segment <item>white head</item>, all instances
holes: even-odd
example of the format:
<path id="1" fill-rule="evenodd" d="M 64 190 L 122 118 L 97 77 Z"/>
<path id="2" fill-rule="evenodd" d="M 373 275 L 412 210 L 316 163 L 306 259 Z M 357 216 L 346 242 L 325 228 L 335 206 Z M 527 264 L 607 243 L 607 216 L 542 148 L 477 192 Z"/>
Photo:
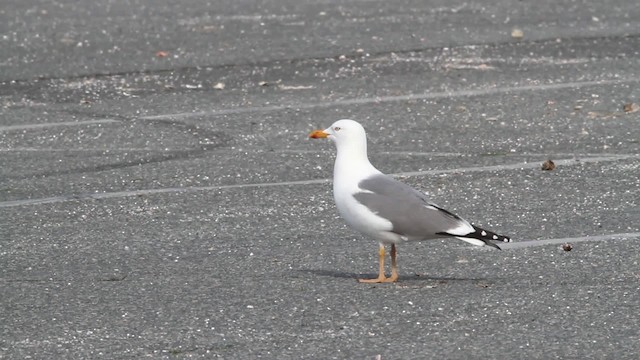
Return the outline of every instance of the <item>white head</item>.
<path id="1" fill-rule="evenodd" d="M 347 119 L 343 119 L 335 122 L 328 128 L 324 130 L 315 130 L 308 136 L 311 138 L 328 138 L 336 143 L 339 148 L 342 143 L 360 142 L 364 141 L 366 145 L 366 134 L 364 129 L 361 124 L 353 120 Z"/>
<path id="2" fill-rule="evenodd" d="M 345 155 L 352 157 L 356 156 L 357 157 L 362 156 L 367 157 L 367 143 L 365 130 L 358 122 L 348 119 L 343 119 L 335 122 L 328 128 L 324 130 L 315 130 L 308 136 L 311 138 L 328 138 L 335 143 L 338 151 L 338 156 Z"/>

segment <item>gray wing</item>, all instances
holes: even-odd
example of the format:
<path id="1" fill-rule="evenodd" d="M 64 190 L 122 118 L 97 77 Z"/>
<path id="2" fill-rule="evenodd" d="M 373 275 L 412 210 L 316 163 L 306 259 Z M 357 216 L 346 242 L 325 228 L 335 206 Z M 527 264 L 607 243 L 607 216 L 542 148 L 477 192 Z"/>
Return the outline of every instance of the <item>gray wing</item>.
<path id="1" fill-rule="evenodd" d="M 364 190 L 353 195 L 356 200 L 378 215 L 390 221 L 393 227 L 392 231 L 402 236 L 418 239 L 425 239 L 441 237 L 450 230 L 470 224 L 457 216 L 429 202 L 425 195 L 409 186 L 385 175 L 377 175 L 360 181 L 359 187 Z"/>

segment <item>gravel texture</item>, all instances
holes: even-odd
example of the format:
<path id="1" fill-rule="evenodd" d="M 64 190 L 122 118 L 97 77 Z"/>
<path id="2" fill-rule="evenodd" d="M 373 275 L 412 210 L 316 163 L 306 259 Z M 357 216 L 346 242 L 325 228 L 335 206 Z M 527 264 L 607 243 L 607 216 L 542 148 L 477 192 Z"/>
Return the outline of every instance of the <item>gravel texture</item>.
<path id="1" fill-rule="evenodd" d="M 221 1 L 43 2 L 8 0 L 0 11 L 0 359 L 43 358 L 129 359 L 133 358 L 318 359 L 585 359 L 635 359 L 640 350 L 640 110 L 640 9 L 635 1 L 497 1 L 485 4 L 462 1 Z M 429 193 L 438 204 L 482 226 L 513 237 L 514 245 L 498 252 L 449 239 L 399 245 L 400 282 L 367 286 L 354 280 L 377 272 L 377 244 L 347 229 L 334 208 L 330 182 L 335 149 L 330 142 L 306 139 L 310 129 L 326 127 L 340 117 L 357 119 L 368 129 L 371 160 L 376 166 Z M 551 172 L 540 168 L 549 158 L 557 165 Z"/>

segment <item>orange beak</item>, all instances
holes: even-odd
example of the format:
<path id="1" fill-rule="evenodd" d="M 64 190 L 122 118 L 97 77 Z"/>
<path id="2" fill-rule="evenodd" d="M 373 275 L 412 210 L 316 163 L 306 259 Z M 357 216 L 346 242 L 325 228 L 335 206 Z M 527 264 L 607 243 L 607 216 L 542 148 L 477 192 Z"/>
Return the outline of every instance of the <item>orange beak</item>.
<path id="1" fill-rule="evenodd" d="M 327 138 L 329 134 L 328 134 L 322 130 L 314 130 L 309 134 L 309 138 L 315 138 L 313 139 L 322 138 Z"/>

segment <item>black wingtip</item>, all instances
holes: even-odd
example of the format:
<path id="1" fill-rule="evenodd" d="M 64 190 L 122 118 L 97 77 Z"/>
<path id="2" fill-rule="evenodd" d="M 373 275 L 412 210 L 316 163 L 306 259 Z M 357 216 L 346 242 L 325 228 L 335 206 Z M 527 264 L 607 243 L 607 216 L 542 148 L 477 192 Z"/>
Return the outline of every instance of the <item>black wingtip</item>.
<path id="1" fill-rule="evenodd" d="M 493 242 L 511 242 L 511 238 L 506 236 L 496 234 L 496 233 L 471 225 L 475 231 L 468 234 L 462 235 L 453 234 L 446 232 L 441 232 L 437 233 L 438 235 L 451 236 L 461 238 L 466 238 L 480 240 L 486 245 L 497 249 L 502 250 L 503 249 Z"/>
<path id="2" fill-rule="evenodd" d="M 502 250 L 498 245 L 493 242 L 507 242 L 505 243 L 511 242 L 511 238 L 506 236 L 500 235 L 491 231 L 486 230 L 478 227 L 473 224 L 474 232 L 464 236 L 466 237 L 473 238 L 483 241 L 487 245 L 495 248 L 499 250 Z"/>
<path id="3" fill-rule="evenodd" d="M 494 232 L 480 228 L 474 225 L 471 226 L 476 230 L 472 233 L 465 236 L 472 237 L 483 241 L 487 240 L 490 241 L 503 242 L 507 242 L 507 243 L 512 241 L 510 237 L 498 234 Z"/>

